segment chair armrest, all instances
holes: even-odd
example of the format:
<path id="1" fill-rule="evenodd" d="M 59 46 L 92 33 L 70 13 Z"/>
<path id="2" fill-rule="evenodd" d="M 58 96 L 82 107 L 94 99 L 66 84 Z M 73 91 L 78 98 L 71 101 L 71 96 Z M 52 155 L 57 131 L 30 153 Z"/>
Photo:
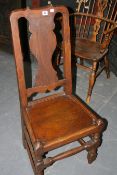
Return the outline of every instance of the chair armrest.
<path id="1" fill-rule="evenodd" d="M 82 16 L 91 17 L 92 18 L 99 19 L 99 20 L 108 22 L 114 25 L 115 25 L 115 22 L 107 18 L 102 17 L 91 14 L 84 13 L 80 12 L 74 12 L 76 13 L 71 13 L 70 16 L 79 16 L 77 15 Z"/>

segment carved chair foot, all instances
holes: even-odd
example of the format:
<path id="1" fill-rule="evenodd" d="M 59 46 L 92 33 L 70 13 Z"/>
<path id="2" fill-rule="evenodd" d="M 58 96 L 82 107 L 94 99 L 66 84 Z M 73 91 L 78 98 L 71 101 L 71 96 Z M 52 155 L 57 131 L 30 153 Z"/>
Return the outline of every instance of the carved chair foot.
<path id="1" fill-rule="evenodd" d="M 39 171 L 41 172 L 36 173 L 36 175 L 44 175 L 44 171 Z"/>
<path id="2" fill-rule="evenodd" d="M 106 55 L 104 58 L 105 67 L 105 71 L 108 79 L 109 77 L 110 79 L 110 72 L 109 65 L 109 61 Z"/>
<path id="3" fill-rule="evenodd" d="M 108 80 L 110 77 L 110 71 L 108 71 L 110 70 L 106 71 L 107 77 Z"/>
<path id="4" fill-rule="evenodd" d="M 89 94 L 86 99 L 86 103 L 89 104 L 91 99 L 91 96 Z"/>
<path id="5" fill-rule="evenodd" d="M 107 79 L 111 78 L 110 77 L 110 71 L 106 69 L 105 71 L 106 73 Z"/>
<path id="6" fill-rule="evenodd" d="M 96 160 L 97 156 L 97 149 L 93 149 L 89 151 L 88 152 L 87 158 L 88 160 L 89 165 L 90 164 L 94 161 Z"/>

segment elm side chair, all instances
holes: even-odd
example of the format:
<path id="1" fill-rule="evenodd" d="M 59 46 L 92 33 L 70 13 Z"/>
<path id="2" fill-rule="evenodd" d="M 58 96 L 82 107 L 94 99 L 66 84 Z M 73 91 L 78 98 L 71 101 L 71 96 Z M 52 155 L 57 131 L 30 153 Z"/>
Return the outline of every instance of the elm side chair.
<path id="1" fill-rule="evenodd" d="M 96 114 L 72 94 L 71 64 L 70 32 L 69 29 L 69 16 L 68 12 L 66 8 L 62 6 L 58 7 L 48 7 L 37 9 L 22 9 L 13 11 L 10 17 L 14 50 L 19 91 L 21 109 L 23 142 L 24 146 L 27 150 L 35 175 L 41 175 L 44 173 L 44 169 L 52 164 L 57 161 L 68 157 L 85 150 L 88 152 L 88 162 L 91 163 L 96 159 L 97 154 L 97 150 L 101 143 L 101 137 L 105 124 L 105 122 Z M 22 46 L 21 48 L 19 27 L 18 23 L 21 18 L 27 18 L 30 34 L 29 41 L 29 45 L 31 53 L 32 53 L 37 61 L 37 70 L 35 78 L 35 83 L 32 87 L 26 88 L 24 72 Z M 64 79 L 58 79 L 57 74 L 52 65 L 52 61 L 51 59 L 57 44 L 56 39 L 55 33 L 53 32 L 55 25 L 54 17 L 58 13 L 62 15 L 62 35 L 63 39 L 64 69 Z M 52 157 L 47 157 L 47 153 L 50 151 L 76 141 L 78 142 L 78 147 L 73 148 L 64 152 L 58 154 Z M 51 90 L 56 89 L 54 93 L 50 95 L 42 97 L 34 98 L 28 98 L 34 94 L 40 93 L 38 94 L 44 93 Z M 56 87 L 59 87 L 63 85 L 63 89 L 58 90 Z"/>
<path id="2" fill-rule="evenodd" d="M 78 5 L 76 13 L 72 14 L 74 18 L 75 30 L 75 34 L 73 31 L 72 38 L 72 54 L 76 56 L 78 69 L 79 68 L 84 68 L 82 69 L 87 70 L 90 72 L 89 79 L 89 84 L 87 96 L 86 101 L 88 103 L 90 102 L 92 91 L 96 79 L 99 74 L 104 70 L 106 71 L 107 77 L 108 78 L 110 77 L 109 64 L 108 58 L 107 57 L 109 44 L 110 42 L 115 29 L 117 28 L 117 0 L 78 0 Z"/>

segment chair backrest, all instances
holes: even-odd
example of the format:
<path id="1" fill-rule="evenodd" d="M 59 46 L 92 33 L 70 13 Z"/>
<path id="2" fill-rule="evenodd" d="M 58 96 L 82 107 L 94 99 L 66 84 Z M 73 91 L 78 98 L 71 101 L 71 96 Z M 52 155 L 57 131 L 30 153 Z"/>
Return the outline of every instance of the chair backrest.
<path id="1" fill-rule="evenodd" d="M 66 8 L 61 6 L 59 7 L 52 7 L 48 6 L 48 7 L 37 9 L 24 9 L 13 11 L 10 17 L 12 33 L 14 51 L 16 64 L 16 68 L 18 80 L 19 90 L 20 94 L 21 104 L 22 105 L 26 107 L 29 103 L 28 101 L 29 97 L 36 93 L 46 93 L 44 92 L 50 91 L 60 86 L 64 86 L 64 93 L 69 94 L 71 94 L 72 90 L 71 73 L 71 52 L 70 41 L 69 20 L 69 16 L 68 12 Z M 28 35 L 29 49 L 32 54 L 36 60 L 37 64 L 36 76 L 34 86 L 27 88 L 26 86 L 24 70 L 23 59 L 23 50 L 21 44 L 19 26 L 19 20 L 23 18 L 25 18 L 28 22 L 29 33 Z M 56 23 L 55 22 L 55 17 L 57 13 L 61 14 L 62 18 L 62 37 L 63 43 L 64 65 L 63 67 L 64 71 L 64 75 L 62 79 L 58 79 L 57 73 L 53 67 L 52 63 L 52 59 L 54 51 L 56 50 L 57 42 L 56 36 L 54 31 Z M 28 56 L 31 54 L 27 55 Z"/>
<path id="2" fill-rule="evenodd" d="M 115 27 L 117 18 L 117 0 L 79 0 L 77 1 L 78 5 L 76 11 L 77 11 L 76 15 L 75 24 L 77 26 L 76 30 L 77 29 L 76 35 L 77 37 L 86 38 L 90 39 L 90 40 L 102 43 L 105 39 L 108 40 L 108 44 L 109 43 L 112 36 L 113 32 L 112 28 Z M 105 38 L 105 32 L 109 31 L 108 33 L 108 37 L 107 39 L 107 34 Z"/>

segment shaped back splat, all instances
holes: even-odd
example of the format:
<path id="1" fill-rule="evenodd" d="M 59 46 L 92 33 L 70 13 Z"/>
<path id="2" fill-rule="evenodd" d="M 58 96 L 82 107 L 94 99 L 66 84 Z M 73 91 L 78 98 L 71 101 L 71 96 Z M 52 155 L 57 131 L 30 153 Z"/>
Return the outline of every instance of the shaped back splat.
<path id="1" fill-rule="evenodd" d="M 30 39 L 29 43 L 32 54 L 34 55 L 38 63 L 38 71 L 36 75 L 36 85 L 43 86 L 45 86 L 58 81 L 57 74 L 56 76 L 56 72 L 53 68 L 52 63 L 52 56 L 54 51 L 56 47 L 56 37 L 53 31 L 54 29 L 54 16 L 55 16 L 54 12 L 50 12 L 49 10 L 47 11 L 42 11 L 42 13 L 36 14 L 31 13 L 28 17 L 27 19 L 29 20 L 29 30 L 31 33 Z"/>

